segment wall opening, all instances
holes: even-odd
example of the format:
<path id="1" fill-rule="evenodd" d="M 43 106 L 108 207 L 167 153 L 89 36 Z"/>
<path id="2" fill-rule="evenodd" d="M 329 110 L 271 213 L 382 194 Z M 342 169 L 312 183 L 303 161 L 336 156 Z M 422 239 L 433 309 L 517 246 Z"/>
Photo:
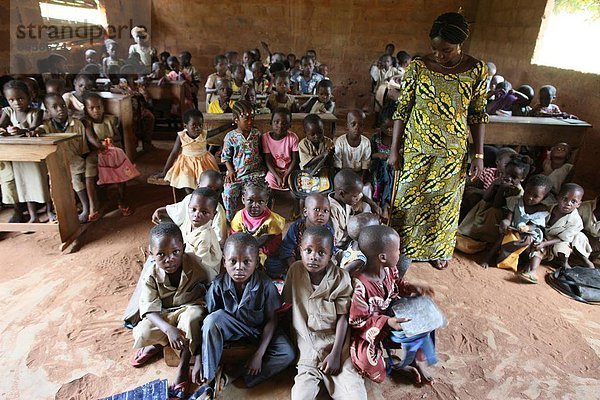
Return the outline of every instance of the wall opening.
<path id="1" fill-rule="evenodd" d="M 548 0 L 531 63 L 534 64 L 578 71 L 588 73 L 600 74 L 600 53 L 595 48 L 597 39 L 600 35 L 600 0 Z"/>

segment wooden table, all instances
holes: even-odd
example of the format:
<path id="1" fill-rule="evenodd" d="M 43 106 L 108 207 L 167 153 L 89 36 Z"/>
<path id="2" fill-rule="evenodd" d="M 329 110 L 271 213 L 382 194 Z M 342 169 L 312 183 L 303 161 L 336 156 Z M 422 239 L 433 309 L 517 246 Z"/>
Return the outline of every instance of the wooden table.
<path id="1" fill-rule="evenodd" d="M 558 118 L 532 117 L 508 117 L 492 115 L 490 118 L 490 123 L 485 126 L 485 144 L 510 145 L 549 146 L 550 147 L 560 142 L 565 142 L 574 147 L 580 147 L 582 143 L 587 129 L 592 127 L 589 123 L 579 120 L 574 120 Z"/>
<path id="2" fill-rule="evenodd" d="M 67 133 L 68 134 L 54 134 L 36 138 L 14 137 L 0 137 L 0 160 L 7 161 L 45 162 L 50 176 L 50 192 L 59 224 L 43 223 L 0 223 L 0 231 L 36 231 L 59 232 L 61 241 L 60 250 L 65 250 L 79 235 L 83 230 L 83 226 L 79 223 L 75 200 L 71 182 L 71 177 L 67 152 L 68 141 L 73 140 L 80 135 Z"/>
<path id="3" fill-rule="evenodd" d="M 124 150 L 130 160 L 133 162 L 137 156 L 137 151 L 138 139 L 135 134 L 134 125 L 134 118 L 133 111 L 132 96 L 128 95 L 118 94 L 110 92 L 98 92 L 104 101 L 105 112 L 117 116 L 121 122 L 123 137 L 123 142 Z"/>
<path id="4" fill-rule="evenodd" d="M 233 118 L 231 113 L 223 114 L 210 114 L 206 113 L 204 116 L 204 126 L 206 130 L 210 130 L 225 124 L 231 123 Z M 298 135 L 299 139 L 304 138 L 303 120 L 309 114 L 305 113 L 292 113 L 292 125 L 289 130 Z M 254 116 L 254 126 L 262 132 L 268 132 L 271 128 L 271 114 L 260 114 Z M 337 119 L 334 114 L 319 114 L 324 124 L 325 135 L 333 139 L 334 130 Z M 223 142 L 224 137 L 227 132 L 225 132 L 208 139 L 208 144 L 221 146 Z"/>
<path id="5" fill-rule="evenodd" d="M 185 90 L 184 85 L 187 81 L 166 81 L 166 79 L 162 85 L 158 85 L 158 81 L 152 81 L 146 86 L 146 90 L 150 98 L 154 100 L 169 100 L 179 105 L 179 109 L 182 117 L 184 112 Z"/>

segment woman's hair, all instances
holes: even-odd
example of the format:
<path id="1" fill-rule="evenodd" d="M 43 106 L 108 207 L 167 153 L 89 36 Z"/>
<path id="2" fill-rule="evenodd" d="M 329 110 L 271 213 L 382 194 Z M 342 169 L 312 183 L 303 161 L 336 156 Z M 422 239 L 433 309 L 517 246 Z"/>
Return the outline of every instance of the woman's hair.
<path id="1" fill-rule="evenodd" d="M 275 114 L 282 114 L 287 116 L 291 123 L 292 118 L 292 114 L 291 111 L 287 108 L 283 107 L 279 107 L 274 110 L 273 111 L 271 115 L 271 122 L 272 124 Z"/>
<path id="2" fill-rule="evenodd" d="M 233 107 L 232 112 L 234 119 L 239 117 L 243 114 L 250 114 L 254 112 L 254 108 L 251 102 L 247 100 L 240 100 L 235 103 Z"/>
<path id="3" fill-rule="evenodd" d="M 530 172 L 533 164 L 533 160 L 529 156 L 517 154 L 512 154 L 509 161 L 506 165 L 506 169 L 510 165 L 511 165 L 523 171 L 523 177 L 526 178 Z"/>
<path id="4" fill-rule="evenodd" d="M 469 24 L 463 15 L 456 13 L 444 13 L 436 18 L 433 24 L 429 35 L 431 40 L 437 37 L 441 37 L 445 41 L 452 44 L 461 44 L 467 39 L 470 33 L 469 30 Z"/>
<path id="5" fill-rule="evenodd" d="M 263 192 L 266 196 L 266 200 L 268 201 L 271 197 L 271 191 L 270 187 L 266 184 L 264 180 L 258 179 L 251 179 L 246 183 L 244 184 L 242 193 L 243 191 L 244 195 L 247 191 L 251 190 L 255 190 Z"/>
<path id="6" fill-rule="evenodd" d="M 203 115 L 201 111 L 197 109 L 193 108 L 184 113 L 182 119 L 183 119 L 183 123 L 186 124 L 190 121 L 190 119 L 194 117 L 199 117 L 202 121 L 203 119 Z"/>
<path id="7" fill-rule="evenodd" d="M 3 87 L 3 92 L 5 92 L 8 90 L 19 90 L 23 92 L 29 97 L 31 97 L 31 94 L 27 85 L 23 81 L 19 80 L 15 80 L 13 79 L 6 83 Z"/>

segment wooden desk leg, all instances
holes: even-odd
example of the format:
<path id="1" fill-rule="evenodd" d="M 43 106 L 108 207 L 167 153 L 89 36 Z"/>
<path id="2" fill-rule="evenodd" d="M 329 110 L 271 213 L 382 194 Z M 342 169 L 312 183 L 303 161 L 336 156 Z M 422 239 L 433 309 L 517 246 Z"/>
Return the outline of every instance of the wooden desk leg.
<path id="1" fill-rule="evenodd" d="M 60 250 L 63 251 L 78 235 L 80 228 L 74 196 L 72 188 L 69 164 L 65 156 L 64 145 L 58 145 L 57 151 L 47 156 L 46 161 L 47 168 L 50 176 L 50 191 L 58 221 L 61 243 Z"/>
<path id="2" fill-rule="evenodd" d="M 133 162 L 137 156 L 137 148 L 138 140 L 135 134 L 134 125 L 134 121 L 132 101 L 131 99 L 127 99 L 127 101 L 120 101 L 120 116 L 123 132 L 123 142 L 124 150 L 131 162 Z"/>

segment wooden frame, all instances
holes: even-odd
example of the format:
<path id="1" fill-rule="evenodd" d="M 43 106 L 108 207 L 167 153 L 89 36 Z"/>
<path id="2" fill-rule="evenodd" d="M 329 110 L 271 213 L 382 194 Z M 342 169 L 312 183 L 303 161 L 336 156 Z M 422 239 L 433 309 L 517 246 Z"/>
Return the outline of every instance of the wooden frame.
<path id="1" fill-rule="evenodd" d="M 579 120 L 571 120 L 559 118 L 525 117 L 507 117 L 494 115 L 490 117 L 490 123 L 485 126 L 485 144 L 510 145 L 549 146 L 550 147 L 560 142 L 565 142 L 574 147 L 581 147 L 587 129 L 592 127 L 589 123 Z"/>

